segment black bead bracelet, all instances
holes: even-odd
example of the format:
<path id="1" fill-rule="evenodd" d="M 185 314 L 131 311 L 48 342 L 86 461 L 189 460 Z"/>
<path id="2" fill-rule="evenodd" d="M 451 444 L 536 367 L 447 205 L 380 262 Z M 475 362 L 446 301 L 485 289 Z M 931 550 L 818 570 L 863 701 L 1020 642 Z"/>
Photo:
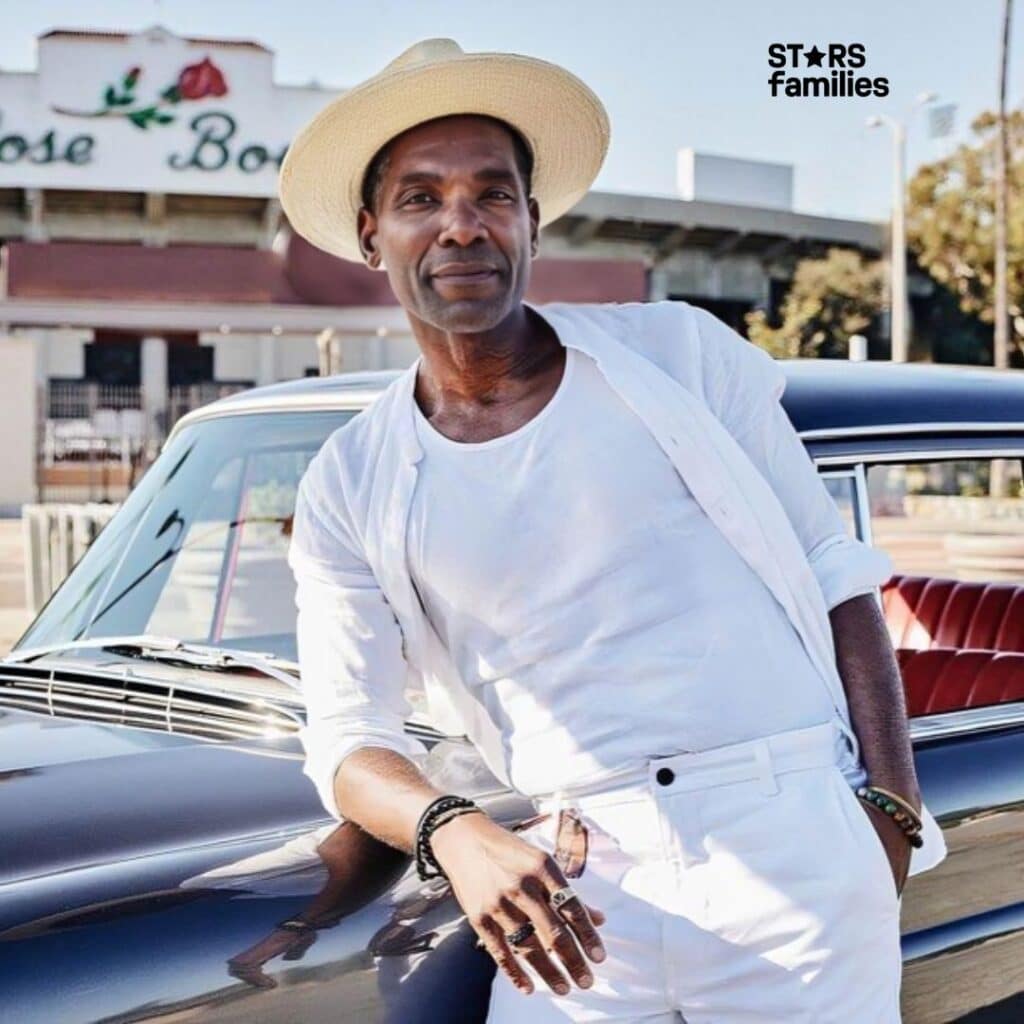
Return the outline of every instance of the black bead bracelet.
<path id="1" fill-rule="evenodd" d="M 433 853 L 430 840 L 433 833 L 440 826 L 456 816 L 481 810 L 472 800 L 456 795 L 445 795 L 434 800 L 421 814 L 416 830 L 414 851 L 418 876 L 422 881 L 445 875 Z"/>

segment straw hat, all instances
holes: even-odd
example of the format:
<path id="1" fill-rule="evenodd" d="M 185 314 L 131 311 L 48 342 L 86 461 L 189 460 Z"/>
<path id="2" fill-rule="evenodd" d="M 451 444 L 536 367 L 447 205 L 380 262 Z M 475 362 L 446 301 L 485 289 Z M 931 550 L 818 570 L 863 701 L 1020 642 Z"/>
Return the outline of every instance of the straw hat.
<path id="1" fill-rule="evenodd" d="M 551 63 L 517 54 L 495 53 L 465 53 L 453 39 L 427 39 L 406 50 L 379 73 L 335 99 L 301 130 L 287 151 L 278 179 L 281 204 L 294 230 L 320 248 L 345 259 L 362 261 L 356 229 L 364 172 L 377 151 L 392 138 L 421 122 L 451 114 L 481 114 L 498 118 L 517 128 L 533 151 L 532 193 L 539 203 L 542 226 L 569 210 L 586 192 L 600 169 L 610 141 L 606 110 L 593 92 L 571 73 Z"/>

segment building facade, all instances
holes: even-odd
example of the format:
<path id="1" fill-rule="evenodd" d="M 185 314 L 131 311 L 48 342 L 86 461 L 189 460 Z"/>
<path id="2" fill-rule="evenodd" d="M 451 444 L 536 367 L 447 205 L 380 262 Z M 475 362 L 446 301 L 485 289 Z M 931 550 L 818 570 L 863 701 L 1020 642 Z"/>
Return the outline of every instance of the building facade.
<path id="1" fill-rule="evenodd" d="M 258 42 L 181 37 L 158 26 L 134 34 L 55 29 L 39 37 L 36 70 L 0 73 L 0 370 L 20 381 L 16 417 L 6 425 L 0 469 L 0 508 L 45 497 L 119 497 L 178 415 L 227 391 L 318 372 L 407 366 L 417 354 L 415 344 L 383 274 L 331 257 L 291 233 L 276 198 L 277 174 L 291 136 L 338 91 L 275 82 L 272 52 Z M 680 157 L 681 198 L 592 193 L 544 232 L 528 295 L 532 301 L 623 301 L 676 297 L 698 302 L 743 331 L 743 312 L 778 306 L 798 259 L 840 245 L 876 255 L 885 245 L 880 224 L 798 214 L 787 207 L 786 168 L 765 164 L 762 182 L 756 162 L 682 153 Z M 745 194 L 759 198 L 760 206 L 738 202 Z"/>

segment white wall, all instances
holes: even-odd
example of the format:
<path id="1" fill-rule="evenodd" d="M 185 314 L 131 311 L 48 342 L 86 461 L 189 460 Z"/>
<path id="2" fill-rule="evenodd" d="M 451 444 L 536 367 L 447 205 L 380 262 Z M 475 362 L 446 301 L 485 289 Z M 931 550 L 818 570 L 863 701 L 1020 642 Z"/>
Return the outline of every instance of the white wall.
<path id="1" fill-rule="evenodd" d="M 318 346 L 314 335 L 298 333 L 275 336 L 248 334 L 222 335 L 215 331 L 200 334 L 200 342 L 214 347 L 214 375 L 217 380 L 253 380 L 256 384 L 295 379 L 305 376 L 307 368 L 319 366 Z M 391 331 L 384 337 L 341 332 L 342 372 L 384 369 L 401 369 L 409 366 L 420 352 L 410 332 Z"/>
<path id="2" fill-rule="evenodd" d="M 93 339 L 91 330 L 63 328 L 17 328 L 12 333 L 13 337 L 29 339 L 36 347 L 35 365 L 38 381 L 43 382 L 52 377 L 79 378 L 84 375 L 85 345 Z"/>
<path id="3" fill-rule="evenodd" d="M 793 205 L 793 165 L 698 152 L 689 147 L 677 151 L 677 185 L 680 196 L 686 200 L 701 200 L 791 210 Z"/>
<path id="4" fill-rule="evenodd" d="M 318 367 L 319 356 L 315 336 L 298 334 L 292 335 L 282 334 L 275 339 L 275 368 L 278 380 L 286 380 L 305 376 L 306 367 Z"/>
<path id="5" fill-rule="evenodd" d="M 364 336 L 347 335 L 342 337 L 342 372 L 365 370 L 400 369 L 408 367 L 420 352 L 411 334 L 392 332 L 383 337 L 374 335 Z"/>
<path id="6" fill-rule="evenodd" d="M 38 386 L 37 373 L 37 348 L 35 339 L 25 336 L 0 336 L 0 373 L 4 382 L 5 395 L 0 416 L 0 511 L 8 511 L 36 500 L 35 472 Z"/>
<path id="7" fill-rule="evenodd" d="M 200 344 L 210 344 L 214 348 L 213 371 L 215 380 L 257 380 L 259 368 L 259 348 L 256 336 L 248 335 L 222 335 L 216 332 L 199 334 Z"/>

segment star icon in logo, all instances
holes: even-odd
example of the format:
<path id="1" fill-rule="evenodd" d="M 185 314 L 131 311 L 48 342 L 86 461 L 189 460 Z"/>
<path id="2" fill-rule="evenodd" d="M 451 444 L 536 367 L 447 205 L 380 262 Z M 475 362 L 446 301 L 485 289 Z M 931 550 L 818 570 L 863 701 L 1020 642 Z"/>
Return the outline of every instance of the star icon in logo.
<path id="1" fill-rule="evenodd" d="M 808 67 L 813 66 L 821 67 L 825 52 L 815 46 L 805 52 Z"/>

